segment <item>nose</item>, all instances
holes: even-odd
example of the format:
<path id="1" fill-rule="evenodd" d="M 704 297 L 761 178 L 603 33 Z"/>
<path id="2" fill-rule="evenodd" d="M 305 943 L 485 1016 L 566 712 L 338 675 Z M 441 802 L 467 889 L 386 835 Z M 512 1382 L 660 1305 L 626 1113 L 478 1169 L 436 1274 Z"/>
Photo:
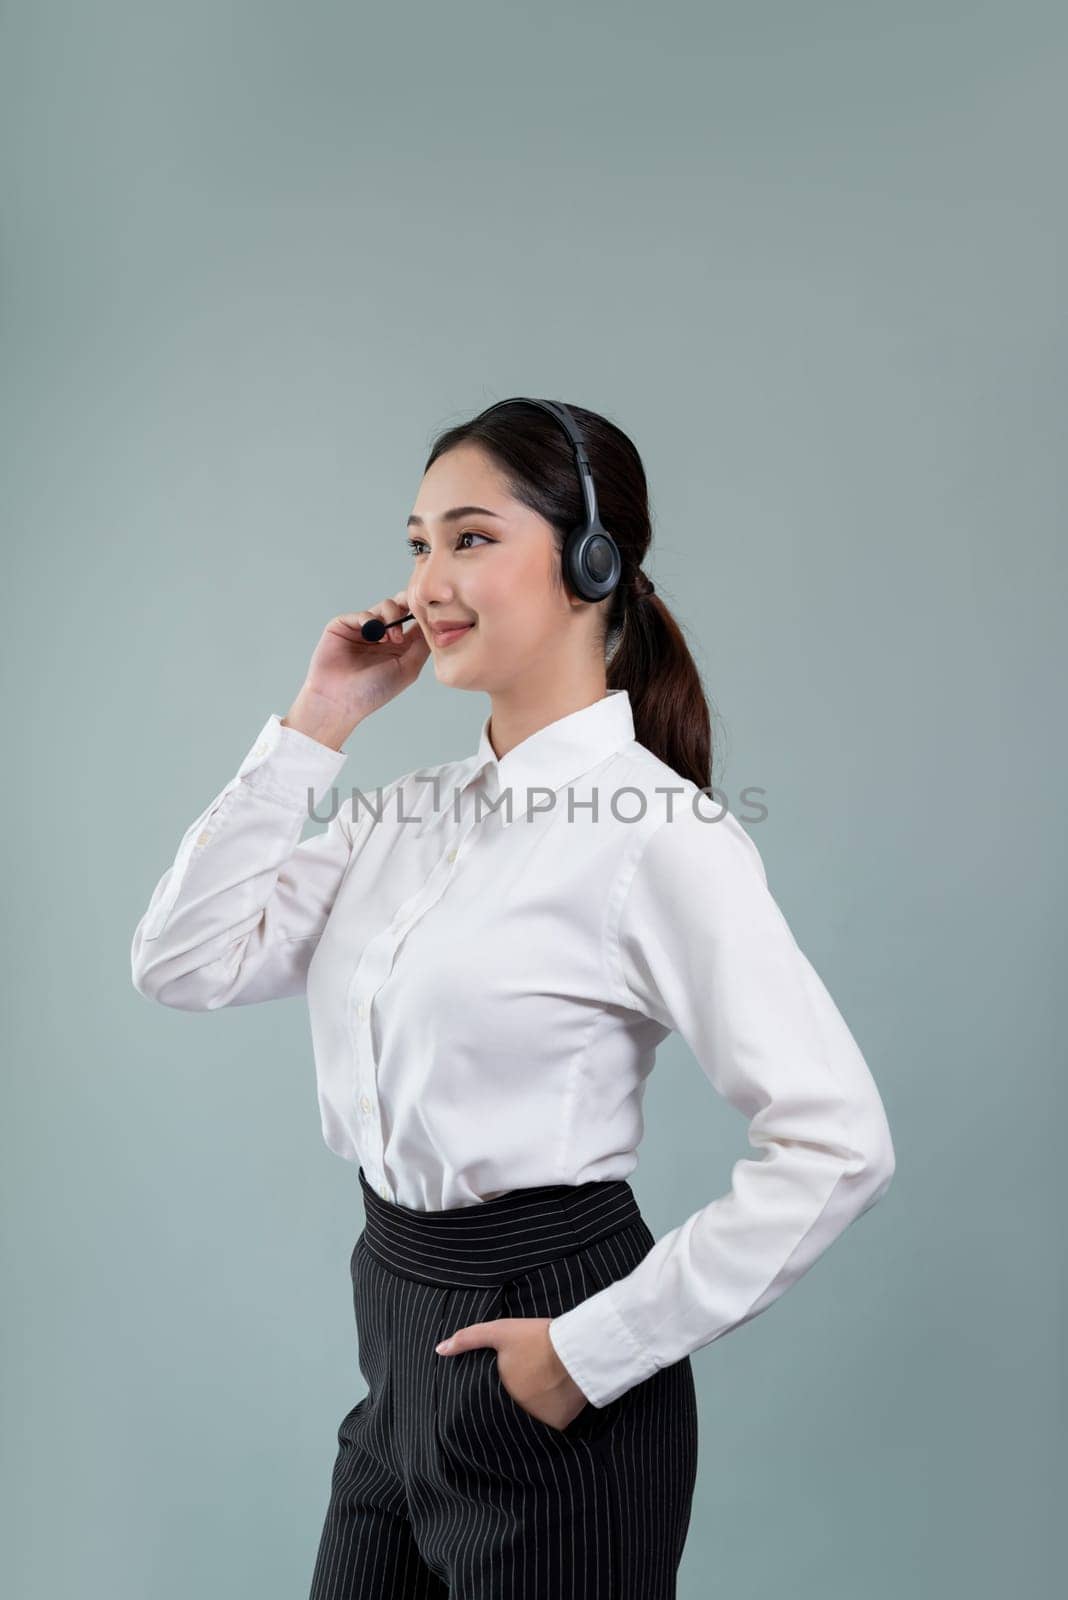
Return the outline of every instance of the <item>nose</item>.
<path id="1" fill-rule="evenodd" d="M 455 586 L 449 568 L 449 552 L 443 547 L 437 551 L 425 554 L 419 562 L 408 588 L 409 607 L 414 611 L 419 607 L 427 609 L 432 605 L 451 605 L 455 596 Z"/>

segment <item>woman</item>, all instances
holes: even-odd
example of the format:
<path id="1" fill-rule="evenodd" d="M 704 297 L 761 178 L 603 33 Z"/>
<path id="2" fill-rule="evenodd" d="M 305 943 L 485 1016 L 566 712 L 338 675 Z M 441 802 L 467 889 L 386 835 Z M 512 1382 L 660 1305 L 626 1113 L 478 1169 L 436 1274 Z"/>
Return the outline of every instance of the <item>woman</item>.
<path id="1" fill-rule="evenodd" d="M 369 1391 L 342 1420 L 311 1600 L 458 1595 L 465 1600 L 674 1597 L 698 1463 L 692 1353 L 762 1312 L 888 1187 L 895 1163 L 884 1107 L 855 1040 L 770 894 L 759 852 L 735 818 L 710 800 L 710 721 L 698 673 L 679 629 L 641 568 L 651 540 L 646 480 L 636 448 L 616 426 L 591 411 L 516 397 L 443 434 L 432 448 L 409 525 L 410 581 L 388 600 L 328 624 L 288 714 L 271 716 L 234 778 L 190 827 L 133 936 L 133 983 L 165 1005 L 201 1011 L 304 993 L 309 1003 L 323 1133 L 330 1150 L 357 1165 L 366 1218 L 351 1260 L 360 1363 Z M 642 1134 L 642 1096 L 659 1041 L 677 1029 L 718 1092 L 745 1114 L 760 1157 L 737 1162 L 731 1188 L 655 1242 L 627 1181 Z M 356 789 L 319 836 L 298 843 L 304 818 L 338 776 L 353 729 L 415 681 L 430 653 L 439 683 L 492 697 L 475 756 L 407 773 L 376 796 Z M 389 625 L 378 643 L 363 634 L 372 618 Z"/>

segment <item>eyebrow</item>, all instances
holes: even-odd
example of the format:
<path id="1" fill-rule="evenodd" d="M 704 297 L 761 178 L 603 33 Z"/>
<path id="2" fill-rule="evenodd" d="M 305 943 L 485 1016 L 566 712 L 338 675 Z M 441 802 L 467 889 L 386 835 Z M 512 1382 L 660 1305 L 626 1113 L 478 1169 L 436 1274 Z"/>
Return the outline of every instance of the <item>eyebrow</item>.
<path id="1" fill-rule="evenodd" d="M 501 514 L 492 511 L 484 507 L 471 505 L 454 508 L 441 514 L 439 521 L 444 522 L 454 521 L 470 515 L 483 515 L 500 518 Z M 424 519 L 412 513 L 407 520 L 407 527 L 417 526 L 421 527 L 425 526 Z"/>

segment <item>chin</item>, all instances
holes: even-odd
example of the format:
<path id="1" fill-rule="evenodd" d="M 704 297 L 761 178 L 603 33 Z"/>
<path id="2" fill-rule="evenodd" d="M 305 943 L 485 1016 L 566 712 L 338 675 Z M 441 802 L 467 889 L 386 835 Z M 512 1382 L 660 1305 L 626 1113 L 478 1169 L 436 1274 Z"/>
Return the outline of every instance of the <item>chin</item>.
<path id="1" fill-rule="evenodd" d="M 464 664 L 445 661 L 438 655 L 434 656 L 435 673 L 440 681 L 458 686 L 471 687 L 475 686 L 472 681 L 474 675 L 472 669 Z"/>

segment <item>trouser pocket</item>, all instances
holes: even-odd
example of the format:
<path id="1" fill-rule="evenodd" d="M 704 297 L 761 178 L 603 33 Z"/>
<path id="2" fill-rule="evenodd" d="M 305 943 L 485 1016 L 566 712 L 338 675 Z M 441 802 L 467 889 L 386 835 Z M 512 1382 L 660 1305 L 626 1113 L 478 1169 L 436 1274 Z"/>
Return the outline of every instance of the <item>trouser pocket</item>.
<path id="1" fill-rule="evenodd" d="M 515 1458 L 568 1448 L 574 1444 L 590 1445 L 604 1437 L 635 1396 L 631 1390 L 602 1407 L 588 1401 L 563 1429 L 536 1417 L 514 1398 L 501 1379 L 496 1348 L 484 1345 L 449 1356 L 436 1356 L 435 1389 L 436 1427 L 440 1452 L 449 1464 L 505 1473 L 512 1470 Z M 453 1289 L 446 1294 L 439 1337 L 444 1337 L 471 1324 L 505 1318 L 555 1318 L 633 1269 L 651 1247 L 654 1239 L 642 1220 L 606 1238 L 532 1269 L 492 1289 Z"/>

